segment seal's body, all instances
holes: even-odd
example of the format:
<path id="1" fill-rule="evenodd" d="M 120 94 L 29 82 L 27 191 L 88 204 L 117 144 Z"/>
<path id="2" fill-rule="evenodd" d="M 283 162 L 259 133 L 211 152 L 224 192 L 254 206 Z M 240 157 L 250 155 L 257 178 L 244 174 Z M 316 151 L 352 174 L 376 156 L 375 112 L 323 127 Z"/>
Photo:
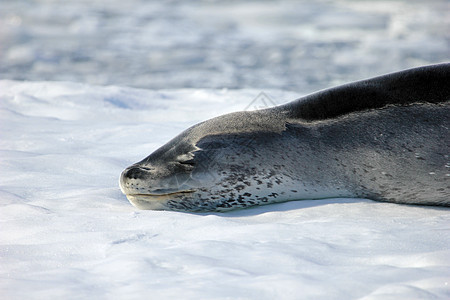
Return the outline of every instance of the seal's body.
<path id="1" fill-rule="evenodd" d="M 287 104 L 263 110 L 228 114 L 200 123 L 188 129 L 143 160 L 127 168 L 121 175 L 120 184 L 122 190 L 136 207 L 144 209 L 162 209 L 188 211 L 203 211 L 226 210 L 270 203 L 304 199 L 341 198 L 364 198 L 397 203 L 450 206 L 450 189 L 448 185 L 450 178 L 450 118 L 450 64 L 441 64 L 402 71 L 317 92 Z"/>

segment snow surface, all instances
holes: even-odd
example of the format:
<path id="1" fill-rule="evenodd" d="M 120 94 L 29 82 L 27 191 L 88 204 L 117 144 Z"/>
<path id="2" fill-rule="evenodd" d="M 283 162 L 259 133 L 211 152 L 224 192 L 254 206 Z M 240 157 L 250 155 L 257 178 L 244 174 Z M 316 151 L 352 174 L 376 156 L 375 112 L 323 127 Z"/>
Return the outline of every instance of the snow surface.
<path id="1" fill-rule="evenodd" d="M 450 0 L 289 0 L 255 1 L 251 0 L 227 1 L 201 0 L 186 1 L 178 0 L 165 1 L 137 0 L 0 0 L 0 78 L 22 80 L 65 80 L 92 84 L 129 86 L 156 89 L 179 88 L 271 88 L 307 92 L 372 75 L 448 60 L 450 48 Z"/>
<path id="2" fill-rule="evenodd" d="M 141 211 L 132 207 L 118 188 L 118 175 L 127 166 L 141 159 L 185 128 L 199 121 L 230 111 L 242 109 L 258 94 L 258 90 L 207 90 L 193 89 L 157 91 L 118 87 L 98 87 L 74 83 L 22 82 L 2 80 L 0 84 L 0 289 L 3 299 L 300 299 L 444 299 L 450 296 L 450 209 L 381 203 L 360 199 L 339 199 L 289 202 L 226 213 L 194 214 L 163 211 Z M 274 99 L 291 100 L 300 95 L 274 90 L 267 93 Z"/>

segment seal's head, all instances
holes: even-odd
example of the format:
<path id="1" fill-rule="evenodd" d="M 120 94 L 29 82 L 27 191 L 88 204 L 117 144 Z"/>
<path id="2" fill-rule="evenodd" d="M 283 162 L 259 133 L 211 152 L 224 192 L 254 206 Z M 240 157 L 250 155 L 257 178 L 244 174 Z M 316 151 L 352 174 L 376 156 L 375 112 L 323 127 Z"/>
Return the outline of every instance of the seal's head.
<path id="1" fill-rule="evenodd" d="M 196 125 L 188 129 L 141 161 L 129 167 L 122 172 L 120 179 L 120 186 L 122 191 L 133 205 L 141 209 L 192 211 L 218 211 L 250 206 L 263 202 L 275 202 L 264 196 L 257 196 L 256 187 L 271 181 L 277 172 L 274 168 L 273 164 L 264 157 L 265 153 L 257 150 L 269 147 L 271 136 L 278 135 L 285 129 L 284 122 L 276 122 L 273 117 L 275 114 L 268 115 L 263 112 L 239 112 L 212 119 Z M 255 168 L 255 161 L 261 161 Z M 269 144 L 261 147 L 261 143 Z"/>
<path id="2" fill-rule="evenodd" d="M 198 149 L 188 141 L 188 132 L 185 132 L 163 146 L 141 161 L 132 165 L 124 170 L 120 177 L 120 187 L 122 191 L 133 205 L 141 209 L 170 209 L 170 202 L 179 199 L 192 198 L 199 183 L 192 178 L 192 172 L 194 168 L 194 152 Z"/>

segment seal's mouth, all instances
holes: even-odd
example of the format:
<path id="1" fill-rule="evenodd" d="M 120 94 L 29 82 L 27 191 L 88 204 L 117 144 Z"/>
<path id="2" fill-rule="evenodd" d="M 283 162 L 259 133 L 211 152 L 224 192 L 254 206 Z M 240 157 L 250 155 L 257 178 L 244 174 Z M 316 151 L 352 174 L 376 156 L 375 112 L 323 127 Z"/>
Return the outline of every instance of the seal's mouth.
<path id="1" fill-rule="evenodd" d="M 174 196 L 178 196 L 184 194 L 188 194 L 193 193 L 196 191 L 193 189 L 189 190 L 185 190 L 170 192 L 160 192 L 148 193 L 144 194 L 140 193 L 132 194 L 133 193 L 127 194 L 126 193 L 127 198 L 128 196 L 135 197 L 146 197 L 150 198 L 161 197 Z"/>
<path id="2" fill-rule="evenodd" d="M 171 201 L 181 201 L 186 198 L 189 198 L 189 195 L 195 192 L 195 190 L 182 190 L 180 191 L 169 192 L 163 193 L 150 193 L 146 194 L 138 193 L 135 194 L 131 193 L 126 195 L 127 199 L 136 207 L 140 209 L 162 210 L 171 209 L 167 207 L 167 203 Z"/>

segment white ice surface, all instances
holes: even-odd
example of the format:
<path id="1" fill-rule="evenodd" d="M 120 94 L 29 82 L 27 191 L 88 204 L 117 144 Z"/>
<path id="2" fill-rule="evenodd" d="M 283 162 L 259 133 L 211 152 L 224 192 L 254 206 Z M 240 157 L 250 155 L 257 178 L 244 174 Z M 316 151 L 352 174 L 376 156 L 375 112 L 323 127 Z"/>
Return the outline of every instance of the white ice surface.
<path id="1" fill-rule="evenodd" d="M 97 87 L 72 83 L 20 82 L 2 80 L 0 84 L 0 299 L 380 299 L 450 299 L 450 209 L 399 205 L 354 199 L 302 201 L 273 205 L 227 213 L 197 214 L 160 211 L 140 211 L 131 206 L 119 190 L 118 177 L 123 168 L 143 158 L 182 130 L 199 121 L 227 112 L 244 109 L 260 91 L 254 90 L 189 90 L 155 91 L 116 87 Z M 300 95 L 273 90 L 267 93 L 279 102 L 291 100 Z"/>
<path id="2" fill-rule="evenodd" d="M 0 0 L 0 79 L 66 81 L 103 85 L 130 86 L 155 89 L 178 88 L 273 88 L 286 90 L 311 92 L 321 88 L 374 75 L 448 60 L 450 51 L 450 0 L 282 0 L 260 1 L 249 0 L 227 1 L 198 0 L 192 1 L 174 0 L 168 1 L 144 0 Z"/>

